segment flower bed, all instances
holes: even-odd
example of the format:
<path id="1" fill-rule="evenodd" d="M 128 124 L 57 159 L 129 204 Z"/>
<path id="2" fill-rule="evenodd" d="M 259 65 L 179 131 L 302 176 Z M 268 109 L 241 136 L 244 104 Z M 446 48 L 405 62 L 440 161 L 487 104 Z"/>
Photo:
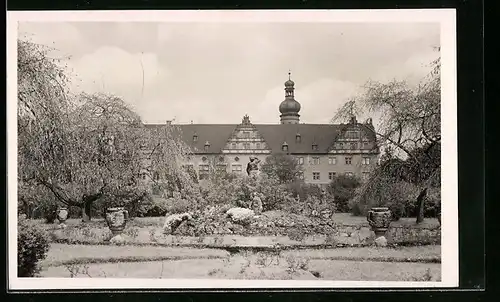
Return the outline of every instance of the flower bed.
<path id="1" fill-rule="evenodd" d="M 254 238 L 268 238 L 255 245 L 262 246 L 271 246 L 277 243 L 294 246 L 328 246 L 333 247 L 370 245 L 373 239 L 373 233 L 367 223 L 360 222 L 347 225 L 335 222 L 335 220 L 318 217 L 309 217 L 277 211 L 265 212 L 246 225 L 235 224 L 225 215 L 213 208 L 211 213 L 206 213 L 202 215 L 193 215 L 193 219 L 182 222 L 170 235 L 164 234 L 162 228 L 162 220 L 157 220 L 156 225 L 152 223 L 143 223 L 136 219 L 127 225 L 124 234 L 127 238 L 127 244 L 195 245 L 210 246 L 247 246 L 249 242 L 255 242 Z M 64 229 L 59 229 L 52 225 L 49 230 L 54 242 L 92 244 L 105 244 L 112 234 L 104 223 L 99 221 L 88 224 L 70 224 Z M 413 225 L 401 223 L 393 223 L 387 234 L 389 245 L 416 245 L 441 244 L 441 231 L 438 225 Z"/>

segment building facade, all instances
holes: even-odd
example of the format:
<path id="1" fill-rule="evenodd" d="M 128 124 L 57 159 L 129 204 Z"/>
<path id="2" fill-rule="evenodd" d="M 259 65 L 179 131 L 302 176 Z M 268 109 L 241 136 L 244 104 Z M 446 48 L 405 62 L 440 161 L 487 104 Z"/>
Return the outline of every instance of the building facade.
<path id="1" fill-rule="evenodd" d="M 371 119 L 359 124 L 354 116 L 347 124 L 308 124 L 300 123 L 300 113 L 301 105 L 294 97 L 295 83 L 289 78 L 285 83 L 285 100 L 279 105 L 280 117 L 280 123 L 274 124 L 253 124 L 248 115 L 244 116 L 240 124 L 186 124 L 176 125 L 180 130 L 181 139 L 191 148 L 192 154 L 184 164 L 197 172 L 198 178 L 203 179 L 212 171 L 211 167 L 230 173 L 246 173 L 246 167 L 252 157 L 257 157 L 263 164 L 267 156 L 274 154 L 286 154 L 294 157 L 303 170 L 300 176 L 306 183 L 322 185 L 328 184 L 335 175 L 345 174 L 366 178 L 376 165 L 380 151 L 377 144 Z M 165 125 L 150 125 L 146 127 L 157 127 Z"/>

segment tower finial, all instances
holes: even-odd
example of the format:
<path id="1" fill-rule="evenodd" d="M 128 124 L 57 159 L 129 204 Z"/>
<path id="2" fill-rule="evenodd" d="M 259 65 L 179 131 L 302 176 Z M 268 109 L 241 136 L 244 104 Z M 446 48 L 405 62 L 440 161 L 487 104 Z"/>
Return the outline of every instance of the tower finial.
<path id="1" fill-rule="evenodd" d="M 291 80 L 291 70 L 290 68 L 288 73 L 289 77 L 289 80 Z"/>

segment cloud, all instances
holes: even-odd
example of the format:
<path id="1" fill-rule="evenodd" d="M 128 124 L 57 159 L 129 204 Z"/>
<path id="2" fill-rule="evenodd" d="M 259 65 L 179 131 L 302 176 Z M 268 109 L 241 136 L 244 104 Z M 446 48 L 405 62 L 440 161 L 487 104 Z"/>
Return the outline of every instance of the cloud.
<path id="1" fill-rule="evenodd" d="M 284 98 L 283 82 L 287 79 L 288 68 L 292 69 L 292 78 L 296 83 L 296 99 L 302 104 L 301 121 L 312 123 L 327 123 L 345 100 L 359 92 L 359 87 L 369 79 L 387 81 L 396 78 L 416 82 L 425 76 L 429 70 L 427 64 L 439 55 L 431 47 L 439 45 L 439 24 L 353 23 L 218 23 L 92 22 L 42 23 L 24 25 L 25 30 L 36 35 L 39 41 L 73 55 L 69 63 L 76 75 L 73 89 L 91 92 L 103 91 L 121 96 L 135 108 L 145 121 L 162 121 L 175 118 L 180 122 L 211 123 L 238 123 L 246 112 L 255 123 L 279 123 L 278 107 Z M 144 85 L 141 77 L 144 68 Z"/>
<path id="2" fill-rule="evenodd" d="M 107 92 L 124 98 L 125 101 L 136 106 L 140 106 L 140 102 L 144 99 L 156 94 L 158 89 L 162 88 L 164 83 L 170 76 L 170 71 L 158 63 L 157 55 L 153 53 L 133 54 L 116 47 L 101 47 L 94 52 L 83 56 L 79 59 L 70 61 L 69 65 L 73 70 L 77 77 L 73 87 L 75 91 L 98 92 Z"/>
<path id="3" fill-rule="evenodd" d="M 74 55 L 77 50 L 83 46 L 83 39 L 78 29 L 70 24 L 64 24 L 62 27 L 60 23 L 54 22 L 18 22 L 18 37 L 22 39 L 28 39 L 34 43 L 44 45 L 55 49 L 49 53 L 53 56 L 60 57 L 71 55 Z"/>

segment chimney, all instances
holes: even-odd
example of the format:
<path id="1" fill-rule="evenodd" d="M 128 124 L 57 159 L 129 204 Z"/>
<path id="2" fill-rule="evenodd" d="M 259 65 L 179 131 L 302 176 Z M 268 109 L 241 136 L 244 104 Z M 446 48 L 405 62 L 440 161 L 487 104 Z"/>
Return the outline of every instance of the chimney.
<path id="1" fill-rule="evenodd" d="M 167 125 L 171 125 L 172 123 L 172 121 L 171 120 L 167 120 L 166 123 Z"/>
<path id="2" fill-rule="evenodd" d="M 356 124 L 357 122 L 357 120 L 355 116 L 353 115 L 352 114 L 350 121 L 351 124 Z"/>

